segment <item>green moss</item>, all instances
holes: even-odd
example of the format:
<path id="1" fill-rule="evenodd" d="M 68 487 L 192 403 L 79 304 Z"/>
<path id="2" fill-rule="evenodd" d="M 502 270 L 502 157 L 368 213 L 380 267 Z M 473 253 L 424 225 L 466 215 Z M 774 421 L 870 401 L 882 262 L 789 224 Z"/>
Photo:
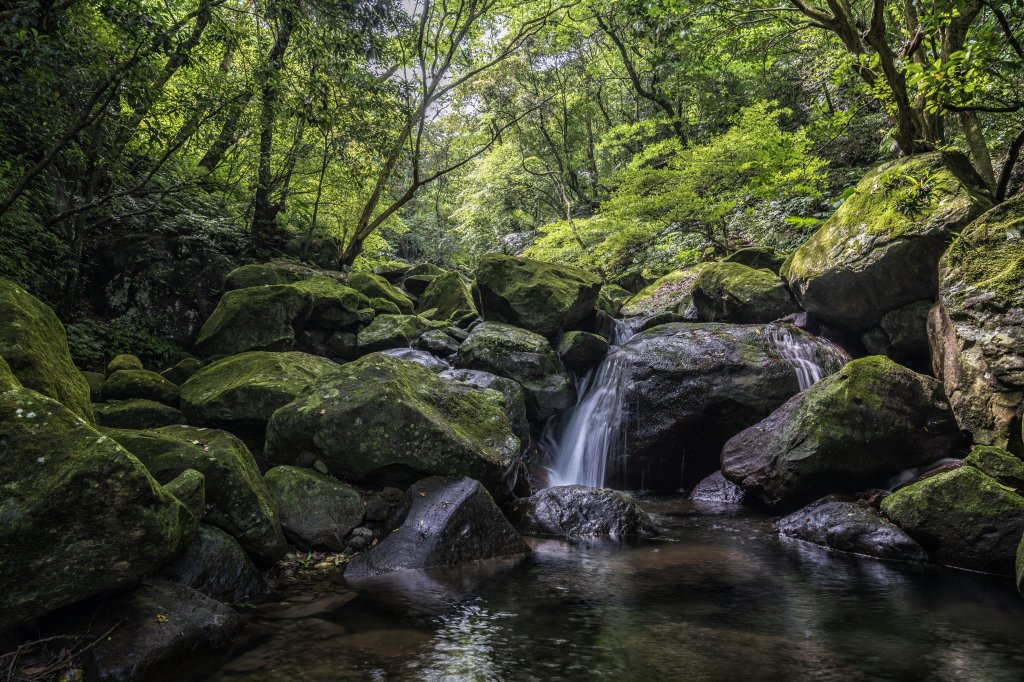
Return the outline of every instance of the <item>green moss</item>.
<path id="1" fill-rule="evenodd" d="M 0 279 L 0 354 L 6 361 L 10 369 L 24 387 L 33 389 L 60 402 L 91 424 L 94 419 L 90 404 L 89 386 L 72 361 L 65 330 L 52 309 L 18 286 L 6 279 Z"/>
<path id="2" fill-rule="evenodd" d="M 10 368 L 5 359 L 0 355 L 0 392 L 4 392 L 12 389 L 21 388 L 21 384 Z"/>
<path id="3" fill-rule="evenodd" d="M 1024 491 L 1024 461 L 1003 449 L 992 446 L 976 446 L 965 460 L 966 464 L 974 467 L 1003 484 Z"/>
<path id="4" fill-rule="evenodd" d="M 175 424 L 185 423 L 185 417 L 182 412 L 175 408 L 159 402 L 143 399 L 130 399 L 102 403 L 94 406 L 95 414 L 97 423 L 103 427 L 133 429 L 153 428 Z"/>
<path id="5" fill-rule="evenodd" d="M 449 272 L 435 278 L 427 287 L 417 303 L 417 311 L 423 313 L 428 310 L 435 310 L 431 318 L 441 320 L 448 320 L 468 315 L 477 315 L 477 310 L 469 288 L 459 273 L 455 272 Z"/>
<path id="6" fill-rule="evenodd" d="M 378 314 L 401 315 L 402 313 L 399 307 L 389 300 L 384 298 L 373 298 L 368 300 L 373 313 Z"/>
<path id="7" fill-rule="evenodd" d="M 144 370 L 143 362 L 135 355 L 131 354 L 120 354 L 113 357 L 107 365 L 105 372 L 106 376 L 109 376 L 115 372 L 121 370 Z"/>
<path id="8" fill-rule="evenodd" d="M 261 286 L 290 284 L 317 277 L 331 276 L 317 269 L 295 263 L 283 262 L 244 265 L 233 270 L 226 276 L 224 284 L 224 291 Z"/>
<path id="9" fill-rule="evenodd" d="M 146 399 L 173 406 L 177 405 L 179 394 L 178 387 L 156 372 L 138 369 L 122 369 L 114 372 L 107 377 L 103 384 L 102 393 L 104 400 Z"/>
<path id="10" fill-rule="evenodd" d="M 706 265 L 692 284 L 693 301 L 702 319 L 709 321 L 725 321 L 739 323 L 757 323 L 770 322 L 800 310 L 783 281 L 769 270 L 752 268 L 737 262 L 719 262 Z"/>
<path id="11" fill-rule="evenodd" d="M 182 503 L 190 511 L 197 521 L 202 521 L 206 514 L 205 477 L 202 473 L 193 469 L 187 469 L 164 486 L 166 490 Z"/>
<path id="12" fill-rule="evenodd" d="M 313 470 L 289 466 L 279 466 L 268 470 L 264 477 L 268 489 L 279 509 L 284 530 L 293 543 L 304 549 L 314 548 L 340 551 L 346 548 L 345 539 L 353 529 L 359 525 L 364 515 L 364 503 L 362 497 L 351 487 Z"/>
<path id="13" fill-rule="evenodd" d="M 622 307 L 621 313 L 626 316 L 652 315 L 661 312 L 680 312 L 689 304 L 694 283 L 704 268 L 711 264 L 705 263 L 689 268 L 668 273 L 627 300 Z"/>
<path id="14" fill-rule="evenodd" d="M 445 327 L 445 323 L 432 321 L 420 316 L 412 315 L 391 315 L 384 314 L 376 316 L 369 326 L 359 332 L 357 336 L 358 351 L 361 355 L 396 348 L 411 347 L 416 340 L 425 332 L 434 329 L 441 329 Z"/>
<path id="15" fill-rule="evenodd" d="M 294 345 L 297 332 L 306 323 L 312 308 L 313 296 L 307 292 L 290 285 L 245 288 L 227 292 L 221 299 L 213 313 L 200 330 L 195 346 L 198 353 L 208 357 L 232 355 L 251 350 L 270 350 L 275 351 L 290 350 Z"/>
<path id="16" fill-rule="evenodd" d="M 360 272 L 352 275 L 349 281 L 350 286 L 359 291 L 369 298 L 384 298 L 395 304 L 403 314 L 413 314 L 414 306 L 412 300 L 396 288 L 381 276 L 366 272 Z"/>
<path id="17" fill-rule="evenodd" d="M 346 329 L 360 323 L 368 322 L 372 316 L 365 311 L 373 306 L 367 297 L 354 289 L 328 277 L 319 276 L 295 283 L 294 287 L 309 294 L 312 298 L 312 307 L 309 319 L 309 325 L 326 329 Z"/>

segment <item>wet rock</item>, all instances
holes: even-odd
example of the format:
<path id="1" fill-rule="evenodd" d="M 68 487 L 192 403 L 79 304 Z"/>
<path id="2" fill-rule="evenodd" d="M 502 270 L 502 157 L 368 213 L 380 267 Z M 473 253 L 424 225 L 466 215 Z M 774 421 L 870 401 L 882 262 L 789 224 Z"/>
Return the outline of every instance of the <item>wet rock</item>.
<path id="1" fill-rule="evenodd" d="M 510 489 L 520 443 L 511 431 L 502 395 L 441 379 L 436 374 L 420 365 L 373 353 L 341 367 L 304 390 L 294 401 L 275 412 L 268 426 L 265 455 L 270 461 L 293 465 L 301 452 L 307 451 L 323 461 L 330 473 L 345 481 L 403 487 L 426 475 L 471 474 L 499 496 Z"/>
<path id="2" fill-rule="evenodd" d="M 910 561 L 927 561 L 928 557 L 920 545 L 898 527 L 881 518 L 876 512 L 854 502 L 836 498 L 823 498 L 792 514 L 781 519 L 778 523 L 778 529 L 781 535 L 809 542 L 839 551 L 865 555 L 884 559 Z"/>
<path id="3" fill-rule="evenodd" d="M 494 254 L 483 257 L 478 266 L 476 283 L 480 293 L 481 311 L 483 318 L 490 322 L 502 322 L 517 326 L 549 338 L 555 338 L 561 331 L 573 328 L 594 312 L 601 285 L 600 278 L 576 268 L 537 261 Z"/>
<path id="4" fill-rule="evenodd" d="M 275 285 L 233 290 L 226 293 L 200 331 L 195 343 L 196 352 L 205 357 L 220 357 L 258 350 L 271 351 L 288 351 L 295 346 L 297 336 L 304 326 L 311 312 L 313 297 L 309 293 L 291 285 Z"/>
<path id="5" fill-rule="evenodd" d="M 830 492 L 852 492 L 861 487 L 882 481 L 906 468 L 923 465 L 949 455 L 960 442 L 960 433 L 940 387 L 934 379 L 914 372 L 878 355 L 851 361 L 844 368 L 796 396 L 759 423 L 734 436 L 722 447 L 722 473 L 764 504 L 774 507 L 796 504 Z"/>
<path id="6" fill-rule="evenodd" d="M 628 317 L 648 317 L 663 313 L 682 315 L 692 301 L 692 290 L 698 276 L 709 264 L 705 263 L 686 269 L 674 271 L 660 278 L 627 300 L 621 308 L 621 315 Z"/>
<path id="7" fill-rule="evenodd" d="M 521 385 L 513 380 L 483 371 L 462 369 L 450 369 L 442 372 L 438 375 L 443 379 L 458 381 L 480 389 L 492 389 L 502 394 L 512 430 L 524 448 L 530 441 L 530 427 L 527 416 L 525 393 Z"/>
<path id="8" fill-rule="evenodd" d="M 132 400 L 114 401 L 93 405 L 96 421 L 99 426 L 108 428 L 131 429 L 140 429 L 155 428 L 177 424 L 184 424 L 186 420 L 185 415 L 178 409 L 158 402 L 142 399 L 132 399 Z"/>
<path id="9" fill-rule="evenodd" d="M 690 500 L 726 504 L 743 504 L 746 495 L 742 488 L 725 478 L 720 469 L 703 479 L 694 487 L 689 496 Z"/>
<path id="10" fill-rule="evenodd" d="M 376 316 L 369 326 L 359 332 L 357 337 L 358 351 L 360 355 L 397 348 L 408 348 L 413 346 L 424 332 L 435 330 L 445 327 L 443 323 L 435 322 L 416 315 L 390 315 L 384 314 Z"/>
<path id="11" fill-rule="evenodd" d="M 127 369 L 113 372 L 106 379 L 103 385 L 102 392 L 104 400 L 121 400 L 140 399 L 149 400 L 172 406 L 177 406 L 179 397 L 179 390 L 177 386 L 156 372 L 139 369 Z"/>
<path id="12" fill-rule="evenodd" d="M 741 323 L 758 323 L 769 322 L 800 311 L 784 282 L 770 271 L 751 268 L 736 262 L 720 262 L 706 265 L 693 283 L 692 292 L 693 301 L 701 320 Z"/>
<path id="13" fill-rule="evenodd" d="M 160 576 L 168 580 L 185 585 L 213 599 L 229 603 L 239 603 L 257 601 L 269 592 L 268 584 L 236 540 L 219 528 L 202 523 L 195 539 L 182 554 L 160 571 Z"/>
<path id="14" fill-rule="evenodd" d="M 269 470 L 264 477 L 267 487 L 279 510 L 281 521 L 285 534 L 292 543 L 301 549 L 321 549 L 329 551 L 342 551 L 346 548 L 345 537 L 362 522 L 364 514 L 364 503 L 359 493 L 349 486 L 311 470 L 288 466 L 278 466 Z"/>
<path id="15" fill-rule="evenodd" d="M 963 231 L 943 257 L 939 267 L 939 300 L 929 315 L 929 332 L 934 373 L 942 382 L 961 427 L 971 433 L 975 443 L 1002 447 L 1024 455 L 1021 426 L 1024 409 L 1024 295 L 1024 194 L 1010 200 L 987 213 Z"/>
<path id="16" fill-rule="evenodd" d="M 349 285 L 369 298 L 384 298 L 397 306 L 402 314 L 411 315 L 414 311 L 414 305 L 412 300 L 392 285 L 385 278 L 366 272 L 360 272 L 352 275 L 349 280 Z"/>
<path id="17" fill-rule="evenodd" d="M 503 515 L 486 489 L 478 482 L 469 478 L 453 478 L 431 477 L 414 484 L 407 492 L 409 511 L 402 526 L 372 549 L 351 559 L 344 574 L 348 578 L 377 575 L 391 571 L 437 567 L 486 558 L 526 553 L 528 548 L 513 527 Z"/>
<path id="18" fill-rule="evenodd" d="M 98 593 L 127 586 L 158 568 L 185 547 L 196 533 L 197 521 L 187 508 L 161 486 L 135 457 L 61 404 L 30 389 L 14 387 L 0 393 L 0 443 L 4 444 L 0 465 L 0 488 L 2 492 L 0 539 L 0 629 L 43 615 L 47 612 Z"/>
<path id="19" fill-rule="evenodd" d="M 600 363 L 608 353 L 609 344 L 603 337 L 586 332 L 576 331 L 563 333 L 558 343 L 557 351 L 560 358 L 566 367 L 578 373 L 582 373 Z"/>
<path id="20" fill-rule="evenodd" d="M 444 331 L 440 330 L 432 330 L 423 333 L 420 337 L 417 342 L 418 347 L 439 357 L 447 359 L 453 357 L 458 351 L 460 342 Z"/>
<path id="21" fill-rule="evenodd" d="M 529 497 L 516 500 L 509 505 L 510 520 L 522 534 L 532 536 L 546 536 L 567 538 L 601 536 L 609 536 L 613 538 L 632 538 L 654 534 L 654 524 L 650 517 L 632 497 L 615 490 L 593 488 L 581 485 L 550 487 Z"/>
<path id="22" fill-rule="evenodd" d="M 445 361 L 426 351 L 409 348 L 396 348 L 382 351 L 381 354 L 418 364 L 437 373 L 450 369 L 450 365 Z"/>
<path id="23" fill-rule="evenodd" d="M 486 322 L 475 327 L 469 337 L 461 346 L 455 363 L 458 368 L 485 371 L 517 381 L 526 392 L 528 413 L 532 419 L 543 420 L 572 405 L 575 400 L 575 389 L 559 358 L 543 336 L 510 325 L 491 322 Z"/>
<path id="24" fill-rule="evenodd" d="M 72 361 L 64 328 L 51 308 L 11 281 L 0 278 L 0 355 L 23 386 L 56 400 L 90 423 L 94 420 L 90 402 L 89 385 Z"/>

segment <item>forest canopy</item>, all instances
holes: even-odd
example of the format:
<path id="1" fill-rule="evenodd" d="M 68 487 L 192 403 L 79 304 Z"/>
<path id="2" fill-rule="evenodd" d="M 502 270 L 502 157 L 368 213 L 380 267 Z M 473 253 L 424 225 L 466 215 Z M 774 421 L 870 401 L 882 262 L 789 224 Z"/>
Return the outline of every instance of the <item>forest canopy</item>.
<path id="1" fill-rule="evenodd" d="M 96 249 L 130 233 L 188 233 L 258 257 L 304 259 L 326 267 L 370 269 L 399 258 L 470 269 L 487 252 L 517 253 L 583 267 L 609 280 L 654 275 L 754 244 L 788 250 L 800 244 L 849 192 L 866 167 L 896 156 L 938 149 L 991 200 L 1004 201 L 1021 187 L 1020 149 L 1024 141 L 1024 5 L 993 0 L 771 0 L 700 2 L 681 0 L 12 0 L 0 9 L 0 271 L 58 304 L 64 318 L 73 317 Z"/>

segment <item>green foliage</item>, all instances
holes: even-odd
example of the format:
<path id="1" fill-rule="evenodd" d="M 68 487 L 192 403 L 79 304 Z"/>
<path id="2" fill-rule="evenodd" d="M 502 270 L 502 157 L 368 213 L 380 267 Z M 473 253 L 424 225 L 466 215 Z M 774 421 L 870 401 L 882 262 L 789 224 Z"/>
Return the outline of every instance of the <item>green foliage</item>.
<path id="1" fill-rule="evenodd" d="M 138 356 L 146 365 L 161 368 L 170 366 L 186 355 L 182 349 L 149 331 L 144 324 L 136 324 L 118 320 L 103 322 L 90 319 L 84 319 L 66 326 L 69 347 L 75 364 L 82 370 L 103 371 L 110 359 L 119 354 L 130 353 Z"/>

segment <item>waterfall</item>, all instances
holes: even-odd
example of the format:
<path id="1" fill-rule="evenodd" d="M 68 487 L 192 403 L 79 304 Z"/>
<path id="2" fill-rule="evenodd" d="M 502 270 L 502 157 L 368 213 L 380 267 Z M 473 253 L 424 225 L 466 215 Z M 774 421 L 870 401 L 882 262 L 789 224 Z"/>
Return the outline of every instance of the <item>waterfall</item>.
<path id="1" fill-rule="evenodd" d="M 580 383 L 578 403 L 549 423 L 541 440 L 552 457 L 550 480 L 552 486 L 579 484 L 595 487 L 603 487 L 609 453 L 624 446 L 621 424 L 622 414 L 622 382 L 624 378 L 625 363 L 615 347 L 629 340 L 635 332 L 633 324 L 616 319 L 612 346 L 603 362 L 585 376 Z"/>
<path id="2" fill-rule="evenodd" d="M 796 370 L 800 391 L 805 390 L 818 381 L 841 368 L 850 359 L 843 350 L 825 339 L 802 334 L 795 335 L 790 327 L 772 325 L 768 330 L 766 336 L 779 353 Z"/>

